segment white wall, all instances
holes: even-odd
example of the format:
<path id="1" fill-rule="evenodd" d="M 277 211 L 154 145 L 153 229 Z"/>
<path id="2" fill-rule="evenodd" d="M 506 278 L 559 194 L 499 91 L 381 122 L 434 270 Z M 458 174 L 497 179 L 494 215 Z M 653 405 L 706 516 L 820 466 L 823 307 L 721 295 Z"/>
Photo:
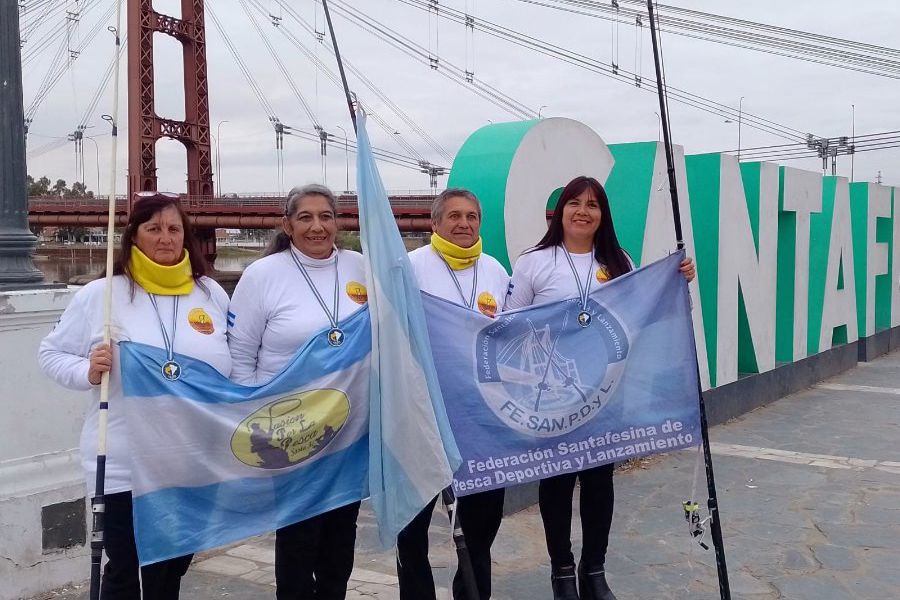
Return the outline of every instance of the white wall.
<path id="1" fill-rule="evenodd" d="M 89 574 L 89 549 L 85 546 L 44 554 L 42 550 L 42 507 L 85 497 L 85 486 L 77 449 L 85 399 L 85 394 L 64 390 L 48 380 L 40 373 L 37 363 L 37 348 L 42 338 L 50 331 L 76 289 L 45 291 L 0 292 L 0 430 L 0 572 L 0 600 L 11 600 L 30 597 L 70 582 L 85 580 Z"/>

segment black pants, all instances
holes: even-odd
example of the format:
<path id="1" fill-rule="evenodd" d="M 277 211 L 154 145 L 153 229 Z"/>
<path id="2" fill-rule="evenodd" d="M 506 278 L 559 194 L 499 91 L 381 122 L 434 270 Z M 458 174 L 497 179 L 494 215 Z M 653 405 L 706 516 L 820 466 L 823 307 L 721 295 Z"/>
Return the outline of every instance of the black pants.
<path id="1" fill-rule="evenodd" d="M 576 478 L 581 481 L 580 510 L 583 542 L 581 561 L 588 569 L 600 569 L 604 566 L 614 506 L 613 463 L 576 473 L 557 476 L 542 480 L 539 489 L 539 505 L 545 531 L 547 546 L 553 570 L 575 564 L 571 548 L 572 505 Z"/>
<path id="2" fill-rule="evenodd" d="M 458 569 L 453 581 L 453 595 L 456 600 L 489 600 L 491 593 L 491 559 L 490 550 L 501 523 L 503 514 L 504 489 L 500 489 L 458 498 L 458 516 L 470 555 L 480 598 L 472 599 L 465 597 L 462 580 Z M 434 498 L 400 534 L 397 541 L 397 567 L 401 600 L 436 600 L 434 581 L 428 556 L 428 530 L 437 498 Z"/>
<path id="3" fill-rule="evenodd" d="M 479 595 L 479 599 L 472 599 L 465 596 L 462 578 L 458 569 L 453 581 L 453 593 L 455 600 L 489 600 L 491 596 L 491 555 L 490 551 L 502 521 L 505 489 L 501 488 L 458 498 L 458 518 L 464 533 L 472 564 Z"/>
<path id="4" fill-rule="evenodd" d="M 105 518 L 104 525 L 105 549 L 108 559 L 103 573 L 101 585 L 101 600 L 178 600 L 181 578 L 188 570 L 193 554 L 156 563 L 140 568 L 140 580 L 132 517 L 132 499 L 131 492 L 122 492 L 105 496 Z"/>
<path id="5" fill-rule="evenodd" d="M 353 566 L 357 520 L 361 502 L 356 502 L 280 529 L 276 530 L 276 558 L 275 563 L 276 585 L 276 599 L 281 600 L 342 600 L 346 597 L 347 586 Z"/>

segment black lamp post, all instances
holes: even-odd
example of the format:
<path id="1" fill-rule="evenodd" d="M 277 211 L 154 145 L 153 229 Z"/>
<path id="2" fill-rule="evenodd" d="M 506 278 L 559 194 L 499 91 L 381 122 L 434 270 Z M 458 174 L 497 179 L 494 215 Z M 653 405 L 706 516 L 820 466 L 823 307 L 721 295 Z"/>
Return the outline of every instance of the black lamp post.
<path id="1" fill-rule="evenodd" d="M 16 0 L 0 0 L 0 290 L 28 288 L 42 286 L 43 274 L 33 266 L 32 256 L 37 240 L 28 227 L 28 209 L 26 187 L 25 137 L 19 19 L 19 7 Z"/>

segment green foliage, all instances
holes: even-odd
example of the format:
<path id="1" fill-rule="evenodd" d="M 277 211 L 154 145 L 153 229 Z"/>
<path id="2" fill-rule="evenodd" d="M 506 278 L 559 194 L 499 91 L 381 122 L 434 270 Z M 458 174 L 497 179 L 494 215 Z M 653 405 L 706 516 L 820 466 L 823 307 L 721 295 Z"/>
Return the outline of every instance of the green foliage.
<path id="1" fill-rule="evenodd" d="M 51 185 L 51 181 L 48 177 L 44 176 L 37 180 L 30 175 L 26 175 L 26 187 L 28 197 L 53 196 L 67 197 L 90 198 L 94 197 L 94 192 L 87 189 L 85 183 L 81 182 L 74 182 L 70 189 L 64 179 L 57 179 L 55 184 Z"/>
<path id="2" fill-rule="evenodd" d="M 357 251 L 358 252 L 362 252 L 361 243 L 358 232 L 340 231 L 337 235 L 336 244 L 339 248 Z"/>

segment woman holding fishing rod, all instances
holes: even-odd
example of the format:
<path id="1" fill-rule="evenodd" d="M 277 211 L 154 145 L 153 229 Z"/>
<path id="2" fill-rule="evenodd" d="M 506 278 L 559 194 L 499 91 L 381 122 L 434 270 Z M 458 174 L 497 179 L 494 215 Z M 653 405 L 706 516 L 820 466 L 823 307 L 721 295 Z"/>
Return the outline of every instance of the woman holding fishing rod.
<path id="1" fill-rule="evenodd" d="M 510 310 L 526 306 L 577 297 L 582 301 L 576 316 L 581 327 L 591 327 L 591 316 L 586 308 L 591 289 L 634 269 L 635 265 L 618 243 L 606 192 L 595 178 L 578 176 L 565 186 L 554 211 L 547 232 L 535 247 L 525 252 L 515 263 L 505 309 Z M 554 600 L 616 600 L 605 578 L 605 561 L 614 506 L 613 463 L 578 472 L 547 478 L 540 482 L 539 503 L 551 565 L 551 583 Z M 571 546 L 572 505 L 576 480 L 580 480 L 580 508 L 583 543 L 581 558 L 577 570 Z M 686 258 L 679 269 L 689 282 L 695 277 L 695 269 L 692 259 Z"/>
<path id="2" fill-rule="evenodd" d="M 103 600 L 177 600 L 182 577 L 186 573 L 192 558 L 191 554 L 138 568 L 133 526 L 128 424 L 117 406 L 122 397 L 122 383 L 118 365 L 117 341 L 132 341 L 165 348 L 168 360 L 160 366 L 159 376 L 173 380 L 183 377 L 176 352 L 206 362 L 225 376 L 230 375 L 232 362 L 226 339 L 228 296 L 218 283 L 206 276 L 207 265 L 176 193 L 139 192 L 136 196 L 112 272 L 111 345 L 103 344 L 104 314 L 104 278 L 93 281 L 77 292 L 52 332 L 43 340 L 39 350 L 39 362 L 44 373 L 64 387 L 91 392 L 93 397 L 81 435 L 81 456 L 89 487 L 95 482 L 100 384 L 103 374 L 109 372 L 109 409 L 105 471 L 105 548 L 108 560 L 102 578 L 100 596 Z"/>

